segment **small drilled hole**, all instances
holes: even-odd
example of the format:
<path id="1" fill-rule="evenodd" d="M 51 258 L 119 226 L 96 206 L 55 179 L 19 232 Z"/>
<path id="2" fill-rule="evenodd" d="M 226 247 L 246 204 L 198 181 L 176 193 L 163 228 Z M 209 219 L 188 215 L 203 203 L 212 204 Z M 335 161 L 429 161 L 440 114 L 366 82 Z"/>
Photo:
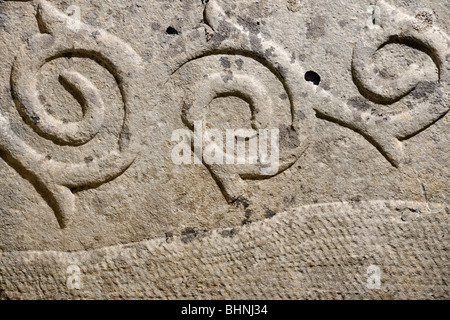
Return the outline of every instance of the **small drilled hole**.
<path id="1" fill-rule="evenodd" d="M 166 33 L 172 35 L 178 35 L 178 31 L 174 28 L 170 26 L 166 29 Z"/>
<path id="2" fill-rule="evenodd" d="M 307 71 L 304 77 L 306 81 L 313 82 L 314 85 L 319 85 L 319 84 L 321 80 L 320 75 L 313 71 Z"/>

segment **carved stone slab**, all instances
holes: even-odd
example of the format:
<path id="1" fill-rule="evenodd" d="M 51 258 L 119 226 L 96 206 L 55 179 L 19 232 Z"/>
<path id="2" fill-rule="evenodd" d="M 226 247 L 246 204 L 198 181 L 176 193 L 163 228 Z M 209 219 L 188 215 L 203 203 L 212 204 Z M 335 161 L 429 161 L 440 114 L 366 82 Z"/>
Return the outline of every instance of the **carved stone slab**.
<path id="1" fill-rule="evenodd" d="M 443 1 L 371 1 L 248 0 L 118 1 L 58 0 L 6 1 L 0 1 L 0 286 L 0 298 L 431 298 L 449 298 L 448 271 L 449 158 L 450 10 Z"/>

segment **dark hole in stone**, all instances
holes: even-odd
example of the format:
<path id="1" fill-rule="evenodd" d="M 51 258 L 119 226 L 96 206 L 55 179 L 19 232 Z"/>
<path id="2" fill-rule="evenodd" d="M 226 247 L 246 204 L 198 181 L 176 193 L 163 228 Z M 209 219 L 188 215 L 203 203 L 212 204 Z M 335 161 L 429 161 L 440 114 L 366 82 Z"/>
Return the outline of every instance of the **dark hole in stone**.
<path id="1" fill-rule="evenodd" d="M 313 71 L 307 71 L 304 77 L 306 81 L 313 82 L 314 85 L 319 85 L 319 84 L 321 80 L 320 75 Z"/>
<path id="2" fill-rule="evenodd" d="M 178 35 L 178 31 L 174 28 L 170 26 L 166 29 L 166 33 L 172 35 Z"/>

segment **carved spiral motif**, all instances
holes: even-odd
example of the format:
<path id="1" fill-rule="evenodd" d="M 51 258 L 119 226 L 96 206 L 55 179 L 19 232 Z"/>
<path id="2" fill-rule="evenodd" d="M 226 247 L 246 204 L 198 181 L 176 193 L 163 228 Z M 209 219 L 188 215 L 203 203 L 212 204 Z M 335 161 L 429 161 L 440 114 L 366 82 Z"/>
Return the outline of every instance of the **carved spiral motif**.
<path id="1" fill-rule="evenodd" d="M 382 23 L 382 27 L 366 29 L 355 49 L 352 61 L 353 79 L 363 97 L 358 97 L 362 102 L 365 98 L 377 104 L 392 104 L 400 100 L 408 107 L 408 111 L 386 115 L 376 112 L 377 106 L 369 108 L 367 103 L 363 102 L 363 108 L 355 108 L 350 101 L 344 101 L 321 88 L 302 81 L 304 72 L 296 62 L 292 63 L 288 54 L 276 45 L 262 36 L 246 32 L 238 25 L 234 24 L 213 0 L 205 7 L 206 41 L 202 41 L 202 35 L 193 33 L 189 37 L 189 41 L 194 41 L 178 59 L 176 68 L 170 71 L 172 75 L 185 69 L 191 70 L 185 81 L 191 89 L 185 90 L 185 97 L 182 108 L 185 122 L 191 127 L 195 118 L 215 97 L 225 94 L 237 93 L 248 101 L 252 108 L 253 121 L 262 121 L 269 126 L 278 127 L 283 121 L 287 126 L 286 134 L 281 139 L 280 172 L 294 163 L 306 148 L 310 134 L 314 129 L 315 116 L 347 127 L 362 135 L 372 144 L 396 167 L 400 164 L 404 156 L 402 141 L 416 134 L 441 118 L 450 110 L 448 91 L 450 63 L 449 37 L 437 27 L 422 28 L 415 19 L 399 11 L 382 1 L 377 2 L 377 23 Z M 437 82 L 422 81 L 424 73 L 415 63 L 399 78 L 387 81 L 376 74 L 373 58 L 375 53 L 389 43 L 398 43 L 417 48 L 430 56 L 438 68 L 439 78 Z M 230 61 L 239 56 L 254 60 L 271 72 L 283 86 L 290 105 L 290 120 L 275 121 L 284 113 L 277 110 L 273 92 L 265 88 L 271 81 L 260 84 L 258 75 L 248 75 L 249 71 L 224 70 L 215 62 L 211 60 L 212 56 L 223 57 L 228 56 Z M 225 166 L 209 166 L 210 171 L 222 185 L 222 191 L 229 201 L 243 193 L 242 179 L 257 177 L 257 173 L 248 167 L 232 170 Z M 216 67 L 201 79 L 195 77 L 196 71 L 215 63 Z M 260 110 L 263 114 L 255 114 L 256 106 L 262 98 L 265 107 Z M 195 67 L 199 62 L 205 62 L 200 69 Z M 283 149 L 283 144 L 293 147 Z"/>
<path id="2" fill-rule="evenodd" d="M 450 100 L 448 94 L 450 79 L 450 38 L 439 28 L 430 25 L 425 28 L 418 28 L 417 19 L 400 12 L 381 0 L 378 4 L 381 17 L 387 17 L 382 22 L 382 27 L 365 30 L 360 41 L 355 48 L 352 63 L 353 78 L 360 91 L 367 99 L 380 104 L 391 104 L 401 100 L 408 106 L 409 110 L 389 119 L 390 127 L 388 133 L 401 140 L 414 134 L 433 123 L 448 112 L 450 105 Z M 437 67 L 438 73 L 438 81 L 425 81 L 425 71 L 414 62 L 398 78 L 388 79 L 384 78 L 379 75 L 373 61 L 375 54 L 388 44 L 402 44 L 419 50 L 429 55 Z"/>
<path id="3" fill-rule="evenodd" d="M 441 30 L 433 25 L 426 28 L 418 27 L 416 19 L 405 14 L 382 1 L 378 1 L 374 20 L 382 25 L 366 27 L 355 47 L 352 60 L 352 72 L 353 80 L 362 96 L 356 98 L 359 105 L 356 109 L 352 101 L 344 101 L 325 92 L 319 88 L 316 91 L 318 102 L 314 107 L 319 117 L 345 126 L 364 136 L 371 143 L 375 146 L 392 165 L 399 166 L 404 156 L 402 141 L 408 139 L 437 121 L 445 115 L 450 109 L 450 102 L 448 94 L 450 75 L 450 38 Z M 438 81 L 424 81 L 425 71 L 420 68 L 418 64 L 412 63 L 406 71 L 396 78 L 388 79 L 381 77 L 375 66 L 374 60 L 375 54 L 389 44 L 402 44 L 419 50 L 429 55 L 436 65 L 438 72 Z M 397 102 L 406 107 L 403 111 L 386 114 L 380 110 L 380 105 L 391 105 Z M 365 99 L 374 103 L 369 104 Z"/>
<path id="4" fill-rule="evenodd" d="M 184 88 L 184 97 L 181 108 L 184 122 L 192 129 L 196 120 L 202 120 L 207 108 L 215 98 L 227 96 L 235 96 L 247 102 L 251 111 L 251 119 L 248 119 L 253 130 L 264 129 L 279 129 L 280 135 L 279 170 L 267 176 L 261 175 L 261 163 L 250 165 L 206 165 L 218 181 L 226 199 L 232 201 L 243 194 L 243 180 L 268 178 L 280 173 L 294 164 L 307 148 L 310 136 L 314 129 L 314 112 L 305 102 L 307 95 L 308 85 L 303 79 L 304 70 L 297 64 L 292 63 L 290 55 L 274 43 L 258 35 L 247 32 L 230 20 L 216 2 L 209 2 L 205 10 L 206 21 L 211 29 L 212 37 L 206 39 L 196 34 L 202 31 L 196 30 L 188 38 L 198 42 L 190 45 L 177 62 L 177 67 L 170 72 L 178 78 L 177 86 Z M 249 139 L 258 139 L 256 134 Z"/>
<path id="5" fill-rule="evenodd" d="M 403 157 L 402 142 L 436 122 L 448 112 L 450 107 L 448 88 L 450 77 L 450 37 L 437 27 L 424 25 L 380 0 L 377 4 L 376 16 L 355 47 L 351 65 L 353 80 L 362 96 L 363 108 L 355 108 L 350 101 L 344 101 L 318 86 L 314 86 L 303 79 L 304 70 L 284 49 L 261 35 L 246 31 L 230 20 L 216 2 L 210 0 L 205 9 L 205 26 L 183 36 L 185 47 L 175 55 L 168 54 L 170 63 L 158 62 L 150 66 L 167 70 L 167 78 L 173 78 L 184 94 L 180 106 L 182 117 L 186 125 L 192 129 L 195 121 L 203 119 L 213 101 L 218 98 L 233 96 L 245 101 L 250 107 L 249 123 L 252 129 L 279 129 L 280 137 L 279 170 L 267 176 L 261 176 L 261 165 L 207 165 L 229 202 L 244 194 L 244 180 L 271 177 L 292 166 L 307 148 L 311 135 L 314 131 L 316 117 L 345 126 L 364 136 L 372 144 L 395 166 L 399 165 Z M 57 161 L 46 155 L 15 131 L 8 118 L 0 112 L 0 148 L 11 162 L 31 175 L 37 188 L 44 192 L 54 210 L 60 226 L 65 227 L 75 209 L 75 198 L 71 189 L 85 186 L 98 185 L 119 176 L 133 163 L 139 149 L 139 141 L 133 129 L 139 113 L 136 108 L 146 102 L 141 100 L 139 88 L 146 83 L 141 59 L 131 47 L 113 35 L 70 18 L 43 0 L 38 0 L 38 23 L 41 33 L 34 36 L 19 50 L 11 74 L 11 88 L 19 113 L 37 137 L 57 148 L 72 148 L 80 154 L 83 147 L 93 142 L 104 126 L 108 111 L 99 89 L 87 77 L 72 69 L 60 71 L 60 80 L 82 105 L 83 117 L 80 121 L 68 122 L 60 119 L 47 110 L 38 92 L 40 72 L 48 64 L 67 56 L 90 60 L 107 70 L 114 79 L 121 96 L 124 112 L 116 148 L 105 155 L 85 161 Z M 406 44 L 429 55 L 438 69 L 438 81 L 423 81 L 424 71 L 414 63 L 399 78 L 388 80 L 380 78 L 374 66 L 374 55 L 390 43 Z M 408 111 L 380 116 L 376 110 L 381 105 L 390 105 L 398 102 L 408 106 Z M 382 27 L 374 27 L 373 22 L 381 23 Z M 364 99 L 371 101 L 368 108 Z"/>
<path id="6" fill-rule="evenodd" d="M 42 33 L 32 37 L 27 45 L 23 46 L 17 56 L 12 69 L 11 80 L 12 92 L 21 115 L 37 134 L 54 143 L 54 147 L 65 146 L 74 148 L 88 143 L 94 139 L 104 124 L 105 104 L 99 91 L 90 80 L 74 70 L 65 70 L 60 73 L 60 80 L 78 97 L 83 109 L 83 117 L 80 121 L 69 122 L 58 119 L 48 111 L 40 99 L 38 88 L 40 70 L 48 63 L 66 55 L 93 60 L 108 70 L 114 78 L 120 91 L 124 108 L 124 117 L 117 147 L 106 155 L 98 158 L 89 157 L 89 161 L 83 161 L 79 163 L 59 161 L 40 153 L 18 136 L 11 127 L 7 119 L 0 115 L 0 147 L 16 162 L 35 177 L 37 187 L 47 194 L 61 227 L 65 227 L 74 211 L 74 196 L 70 189 L 93 184 L 97 185 L 115 178 L 126 170 L 134 160 L 138 152 L 137 138 L 133 131 L 133 118 L 138 114 L 135 110 L 140 96 L 136 90 L 141 76 L 141 59 L 127 44 L 112 35 L 77 21 L 77 29 L 69 27 L 75 24 L 72 19 L 59 11 L 45 1 L 39 1 L 37 17 Z"/>

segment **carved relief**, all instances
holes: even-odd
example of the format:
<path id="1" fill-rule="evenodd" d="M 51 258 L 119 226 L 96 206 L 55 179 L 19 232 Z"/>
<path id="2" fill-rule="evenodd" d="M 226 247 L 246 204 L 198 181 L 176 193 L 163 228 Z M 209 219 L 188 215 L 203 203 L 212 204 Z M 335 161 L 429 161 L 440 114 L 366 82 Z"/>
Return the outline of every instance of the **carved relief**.
<path id="1" fill-rule="evenodd" d="M 11 76 L 11 88 L 18 110 L 27 124 L 43 138 L 54 142 L 54 146 L 71 146 L 75 148 L 88 143 L 93 140 L 103 124 L 104 115 L 107 109 L 97 88 L 84 76 L 74 70 L 65 70 L 60 75 L 61 80 L 79 99 L 83 105 L 83 119 L 76 122 L 68 122 L 58 119 L 48 112 L 40 100 L 37 87 L 40 69 L 46 64 L 58 58 L 67 56 L 90 59 L 103 66 L 114 76 L 121 93 L 125 110 L 121 133 L 117 147 L 113 146 L 108 155 L 100 158 L 92 158 L 81 163 L 61 162 L 38 152 L 18 137 L 5 117 L 0 114 L 0 148 L 7 153 L 8 159 L 33 176 L 35 185 L 48 196 L 61 228 L 65 227 L 75 211 L 75 198 L 70 189 L 84 186 L 97 185 L 115 178 L 126 170 L 133 163 L 138 151 L 137 138 L 133 131 L 133 118 L 137 116 L 138 92 L 134 89 L 141 84 L 141 60 L 131 47 L 111 34 L 76 21 L 56 9 L 45 1 L 39 1 L 37 18 L 41 33 L 33 36 L 27 45 L 23 46 L 15 59 Z M 71 28 L 75 23 L 78 28 Z"/>
<path id="2" fill-rule="evenodd" d="M 327 103 L 318 104 L 315 108 L 320 117 L 347 126 L 363 135 L 380 150 L 387 159 L 395 166 L 399 166 L 404 156 L 402 141 L 408 139 L 429 126 L 441 118 L 449 111 L 450 105 L 448 96 L 450 53 L 449 45 L 450 39 L 444 32 L 435 26 L 419 30 L 415 27 L 417 20 L 397 10 L 383 1 L 377 3 L 380 16 L 384 18 L 381 22 L 381 26 L 365 29 L 354 50 L 352 65 L 353 80 L 361 93 L 362 97 L 379 105 L 391 105 L 401 100 L 408 107 L 408 111 L 384 115 L 376 109 L 362 110 L 357 110 L 347 102 L 341 102 L 318 89 L 319 96 Z M 437 66 L 438 72 L 438 80 L 434 82 L 422 81 L 425 73 L 417 64 L 413 63 L 399 78 L 391 79 L 382 78 L 373 64 L 373 55 L 385 46 L 392 43 L 399 43 L 415 48 L 429 55 Z M 336 103 L 342 106 L 336 108 Z"/>
<path id="3" fill-rule="evenodd" d="M 276 173 L 266 176 L 260 173 L 262 164 L 250 165 L 206 165 L 220 186 L 227 201 L 232 202 L 245 194 L 245 179 L 265 179 L 278 174 L 293 165 L 307 148 L 311 134 L 314 129 L 314 112 L 305 102 L 306 83 L 303 79 L 304 72 L 300 65 L 290 63 L 291 59 L 290 55 L 276 44 L 259 34 L 252 34 L 230 20 L 216 2 L 210 1 L 205 8 L 206 28 L 207 37 L 197 36 L 201 31 L 197 30 L 187 37 L 195 42 L 187 48 L 186 54 L 177 61 L 177 65 L 170 73 L 179 77 L 177 85 L 186 89 L 182 109 L 184 122 L 192 129 L 195 120 L 202 120 L 202 112 L 213 99 L 225 95 L 236 96 L 248 102 L 252 113 L 250 121 L 253 129 L 263 129 L 280 128 L 280 166 Z M 202 89 L 192 92 L 193 86 Z"/>
<path id="4" fill-rule="evenodd" d="M 351 66 L 353 81 L 361 95 L 358 99 L 372 103 L 370 108 L 355 108 L 351 102 L 344 100 L 305 80 L 305 71 L 300 63 L 281 47 L 263 35 L 249 31 L 232 21 L 215 1 L 209 1 L 205 9 L 205 24 L 200 28 L 182 36 L 186 44 L 175 56 L 171 55 L 173 48 L 168 48 L 167 78 L 172 78 L 183 91 L 183 100 L 179 110 L 183 121 L 191 130 L 195 121 L 203 119 L 208 105 L 217 98 L 235 96 L 249 103 L 250 113 L 249 121 L 252 129 L 280 128 L 280 167 L 276 173 L 267 176 L 260 174 L 262 165 L 207 165 L 229 203 L 246 194 L 246 180 L 270 178 L 291 167 L 304 154 L 315 128 L 315 118 L 325 119 L 349 128 L 362 135 L 381 152 L 392 165 L 399 166 L 403 158 L 402 142 L 431 125 L 444 116 L 449 110 L 448 92 L 449 72 L 449 37 L 437 27 L 421 22 L 427 14 L 409 17 L 381 0 L 373 10 L 374 18 L 362 34 L 354 50 Z M 37 187 L 47 192 L 61 227 L 65 225 L 73 211 L 75 198 L 70 189 L 82 186 L 97 185 L 117 177 L 131 165 L 139 149 L 133 129 L 133 118 L 138 116 L 136 108 L 140 100 L 137 88 L 144 86 L 142 61 L 130 46 L 114 36 L 75 20 L 60 12 L 44 1 L 38 1 L 38 20 L 41 33 L 34 36 L 18 53 L 11 75 L 11 88 L 20 114 L 37 135 L 53 142 L 55 146 L 70 146 L 74 148 L 90 143 L 100 130 L 107 109 L 99 91 L 88 78 L 73 70 L 65 70 L 60 75 L 61 81 L 76 95 L 82 97 L 83 119 L 76 122 L 65 122 L 47 112 L 38 96 L 37 81 L 39 72 L 44 65 L 58 58 L 68 55 L 93 60 L 108 70 L 114 77 L 121 93 L 125 112 L 118 147 L 106 156 L 79 163 L 62 162 L 50 159 L 35 150 L 16 135 L 7 118 L 0 114 L 0 148 L 6 152 L 8 159 L 33 175 Z M 419 49 L 430 56 L 438 69 L 438 81 L 423 82 L 424 71 L 414 62 L 401 77 L 388 80 L 381 78 L 374 65 L 374 55 L 390 43 L 398 43 Z M 398 103 L 403 102 L 410 109 L 406 111 L 383 114 L 377 109 Z"/>
<path id="5" fill-rule="evenodd" d="M 191 130 L 195 119 L 200 119 L 199 110 L 203 109 L 215 98 L 224 93 L 234 94 L 239 97 L 253 96 L 250 106 L 253 113 L 260 98 L 266 107 L 259 108 L 264 125 L 282 129 L 284 125 L 288 132 L 280 141 L 282 166 L 277 174 L 294 164 L 307 148 L 310 135 L 314 130 L 315 117 L 321 118 L 349 128 L 362 135 L 381 152 L 392 165 L 398 166 L 404 157 L 402 141 L 409 138 L 435 122 L 448 112 L 450 106 L 448 101 L 449 37 L 437 27 L 417 28 L 416 19 L 405 15 L 382 1 L 374 11 L 377 15 L 374 24 L 379 23 L 382 15 L 382 26 L 367 27 L 355 48 L 352 63 L 353 79 L 362 96 L 358 99 L 371 101 L 378 105 L 389 105 L 401 100 L 410 107 L 408 111 L 385 115 L 372 108 L 356 108 L 350 103 L 305 80 L 303 68 L 296 62 L 291 60 L 287 52 L 260 34 L 248 32 L 230 20 L 215 1 L 210 1 L 205 8 L 205 27 L 206 39 L 201 35 L 202 31 L 198 30 L 185 37 L 193 44 L 186 48 L 186 53 L 178 58 L 177 65 L 169 74 L 178 76 L 187 68 L 189 76 L 178 82 L 179 86 L 187 88 L 182 106 L 183 119 Z M 374 74 L 375 69 L 371 60 L 376 52 L 389 43 L 400 43 L 412 46 L 430 55 L 439 70 L 439 80 L 434 83 L 422 82 L 424 73 L 416 64 L 412 64 L 409 70 L 399 78 L 387 81 Z M 263 178 L 256 174 L 255 167 L 217 166 L 207 165 L 229 203 L 245 193 L 245 180 Z M 226 69 L 220 66 L 220 59 L 227 58 L 232 61 L 239 57 L 256 61 L 264 66 L 268 72 L 273 73 L 277 79 L 260 83 L 256 76 L 235 68 L 233 63 Z M 266 87 L 277 80 L 282 84 L 289 101 L 291 121 L 275 121 L 283 115 L 272 100 L 273 96 L 264 93 Z M 193 74 L 205 68 L 209 73 L 195 83 Z M 295 147 L 283 149 L 283 145 L 294 145 L 282 139 L 294 141 Z M 216 64 L 215 68 L 208 68 L 212 64 Z M 201 89 L 192 91 L 196 86 Z M 253 120 L 257 119 L 252 112 Z M 215 62 L 211 57 L 216 56 Z"/>

